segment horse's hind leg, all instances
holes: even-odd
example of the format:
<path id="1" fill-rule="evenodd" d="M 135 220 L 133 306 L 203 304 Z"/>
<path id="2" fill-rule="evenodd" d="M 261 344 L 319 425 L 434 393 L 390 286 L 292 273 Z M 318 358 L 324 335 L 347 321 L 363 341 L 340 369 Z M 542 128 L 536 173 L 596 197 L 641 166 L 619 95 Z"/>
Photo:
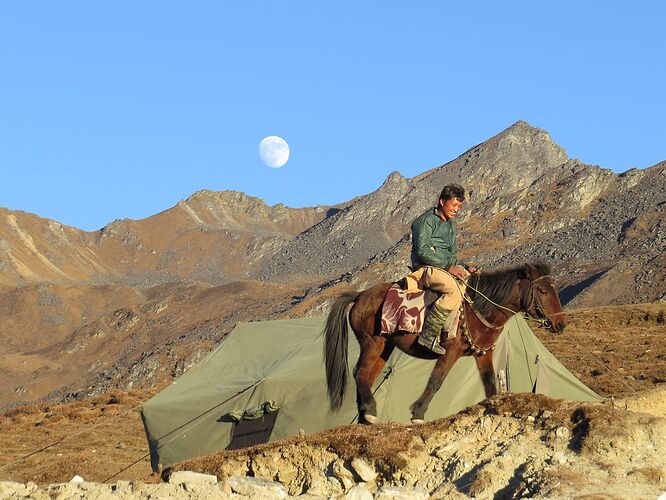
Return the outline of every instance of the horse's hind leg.
<path id="1" fill-rule="evenodd" d="M 377 358 L 370 374 L 369 380 L 371 380 L 370 387 L 372 388 L 378 377 L 384 367 L 386 362 L 394 349 L 394 345 L 389 342 L 385 342 L 384 348 L 379 358 Z M 373 395 L 372 398 L 372 402 L 374 406 L 374 410 L 366 410 L 364 416 L 366 422 L 373 424 L 377 422 L 376 404 Z"/>
<path id="2" fill-rule="evenodd" d="M 421 396 L 411 406 L 412 415 L 411 419 L 412 423 L 423 423 L 425 414 L 431 401 L 435 394 L 440 388 L 444 380 L 460 355 L 452 349 L 447 351 L 446 353 L 438 358 L 429 379 L 425 389 Z"/>
<path id="3" fill-rule="evenodd" d="M 484 387 L 485 393 L 487 398 L 497 394 L 495 375 L 492 359 L 492 351 L 489 351 L 481 356 L 475 357 L 476 364 Z"/>
<path id="4" fill-rule="evenodd" d="M 369 423 L 375 423 L 377 419 L 377 415 L 376 402 L 372 394 L 372 387 L 385 362 L 382 356 L 385 350 L 386 338 L 376 336 L 374 337 L 366 337 L 361 344 L 361 353 L 357 364 L 354 370 L 354 374 L 357 388 L 357 402 L 360 422 L 366 421 Z"/>

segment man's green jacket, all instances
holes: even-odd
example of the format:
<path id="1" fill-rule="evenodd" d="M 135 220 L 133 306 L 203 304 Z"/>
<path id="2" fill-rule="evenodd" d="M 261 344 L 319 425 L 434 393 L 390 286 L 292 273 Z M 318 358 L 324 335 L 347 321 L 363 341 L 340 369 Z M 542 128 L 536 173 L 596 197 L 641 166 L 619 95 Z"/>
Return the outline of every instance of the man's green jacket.
<path id="1" fill-rule="evenodd" d="M 450 266 L 459 265 L 466 267 L 464 263 L 457 258 L 456 234 L 455 222 L 451 219 L 445 222 L 438 216 L 435 208 L 431 208 L 413 221 L 411 228 L 412 232 L 412 251 L 411 256 L 412 268 L 416 269 L 425 265 L 436 267 L 447 270 Z"/>

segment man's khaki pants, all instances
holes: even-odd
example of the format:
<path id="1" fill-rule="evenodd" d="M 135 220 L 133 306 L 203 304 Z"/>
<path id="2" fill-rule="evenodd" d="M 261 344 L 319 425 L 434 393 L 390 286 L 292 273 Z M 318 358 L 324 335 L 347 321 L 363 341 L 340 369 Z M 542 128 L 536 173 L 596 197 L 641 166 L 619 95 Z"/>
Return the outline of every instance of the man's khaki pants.
<path id="1" fill-rule="evenodd" d="M 423 290 L 427 288 L 442 294 L 440 298 L 435 303 L 442 308 L 451 311 L 458 311 L 462 303 L 463 299 L 459 285 L 453 275 L 439 268 L 428 266 L 423 266 L 406 277 L 408 290 L 416 289 Z"/>

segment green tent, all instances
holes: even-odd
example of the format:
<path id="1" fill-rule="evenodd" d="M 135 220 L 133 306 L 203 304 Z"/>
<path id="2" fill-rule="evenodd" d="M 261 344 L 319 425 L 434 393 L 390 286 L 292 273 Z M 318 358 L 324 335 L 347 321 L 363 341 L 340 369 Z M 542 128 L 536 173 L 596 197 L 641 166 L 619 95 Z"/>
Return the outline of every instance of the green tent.
<path id="1" fill-rule="evenodd" d="M 284 438 L 304 432 L 311 433 L 356 421 L 355 385 L 349 370 L 349 389 L 340 412 L 329 412 L 323 361 L 323 329 L 326 318 L 312 317 L 303 319 L 239 323 L 222 344 L 165 389 L 144 404 L 141 411 L 148 440 L 153 470 L 194 457 L 225 449 L 231 449 Z M 597 401 L 601 398 L 575 378 L 539 341 L 521 317 L 515 315 L 506 325 L 493 356 L 500 390 L 515 392 L 535 392 L 570 400 Z M 395 349 L 374 387 L 380 421 L 410 422 L 409 405 L 421 394 L 435 361 L 418 360 Z M 425 417 L 430 420 L 451 415 L 484 399 L 484 391 L 474 360 L 466 356 L 457 362 L 429 407 Z M 359 347 L 350 330 L 349 353 L 350 364 L 356 363 Z"/>

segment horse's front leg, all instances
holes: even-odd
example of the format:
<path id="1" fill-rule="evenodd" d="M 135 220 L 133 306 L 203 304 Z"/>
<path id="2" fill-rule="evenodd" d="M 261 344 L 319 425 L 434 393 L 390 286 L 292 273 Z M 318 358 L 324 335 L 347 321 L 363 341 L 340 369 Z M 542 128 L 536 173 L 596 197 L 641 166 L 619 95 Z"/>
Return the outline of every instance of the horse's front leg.
<path id="1" fill-rule="evenodd" d="M 487 399 L 497 393 L 496 380 L 492 357 L 493 351 L 487 351 L 486 353 L 480 356 L 475 356 L 476 363 L 484 388 Z"/>
<path id="2" fill-rule="evenodd" d="M 455 349 L 447 349 L 447 352 L 438 358 L 436 362 L 425 389 L 421 396 L 411 406 L 412 415 L 411 419 L 412 423 L 419 424 L 424 422 L 424 417 L 430 403 L 435 394 L 440 388 L 445 378 L 455 363 L 461 355 L 459 351 Z"/>

